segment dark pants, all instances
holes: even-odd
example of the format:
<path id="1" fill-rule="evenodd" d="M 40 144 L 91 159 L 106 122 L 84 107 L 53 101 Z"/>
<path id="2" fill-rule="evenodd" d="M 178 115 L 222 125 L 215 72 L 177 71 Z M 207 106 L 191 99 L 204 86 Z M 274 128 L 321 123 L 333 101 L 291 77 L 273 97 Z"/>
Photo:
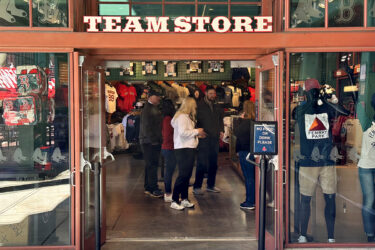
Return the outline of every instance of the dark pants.
<path id="1" fill-rule="evenodd" d="M 176 160 L 174 150 L 172 150 L 162 149 L 162 153 L 164 157 L 165 165 L 164 179 L 165 187 L 165 193 L 166 193 L 170 194 L 172 191 L 172 180 L 173 174 L 175 170 L 176 164 Z"/>
<path id="2" fill-rule="evenodd" d="M 175 154 L 178 166 L 179 173 L 174 185 L 173 193 L 172 197 L 173 201 L 178 202 L 181 196 L 181 200 L 188 199 L 188 193 L 189 181 L 191 177 L 194 164 L 195 156 L 195 151 L 197 150 L 190 148 L 184 148 L 182 149 L 175 149 Z"/>
<path id="3" fill-rule="evenodd" d="M 202 186 L 205 171 L 208 172 L 207 187 L 212 189 L 215 185 L 216 175 L 218 166 L 217 164 L 218 160 L 219 146 L 219 138 L 215 138 L 207 137 L 199 140 L 198 149 L 197 164 L 195 181 L 194 188 L 201 188 Z"/>
<path id="4" fill-rule="evenodd" d="M 142 148 L 145 162 L 145 179 L 144 186 L 145 190 L 153 192 L 154 191 L 158 189 L 157 180 L 157 172 L 158 166 L 161 147 L 161 145 L 142 144 Z"/>
<path id="5" fill-rule="evenodd" d="M 246 198 L 245 203 L 249 204 L 250 205 L 255 205 L 255 166 L 247 161 L 246 158 L 249 152 L 245 151 L 239 151 L 239 158 L 242 171 L 244 176 L 245 182 L 246 194 Z M 255 156 L 251 155 L 250 159 L 254 161 L 255 161 L 254 157 Z"/>

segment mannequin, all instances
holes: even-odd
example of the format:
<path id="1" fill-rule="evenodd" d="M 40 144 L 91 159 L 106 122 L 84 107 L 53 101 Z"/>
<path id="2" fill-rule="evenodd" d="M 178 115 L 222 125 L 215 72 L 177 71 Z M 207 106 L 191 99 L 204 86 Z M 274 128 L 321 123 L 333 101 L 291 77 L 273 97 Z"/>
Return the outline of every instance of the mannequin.
<path id="1" fill-rule="evenodd" d="M 332 119 L 339 115 L 349 115 L 349 111 L 340 106 L 336 103 L 331 103 L 325 98 L 320 99 L 319 94 L 321 87 L 319 83 L 316 79 L 309 79 L 305 81 L 305 88 L 307 100 L 306 103 L 297 107 L 294 112 L 294 117 L 298 123 L 300 138 L 299 167 L 300 165 L 299 175 L 301 199 L 301 234 L 297 242 L 303 243 L 307 242 L 307 231 L 310 214 L 310 206 L 311 198 L 315 192 L 316 185 L 321 186 L 324 195 L 325 205 L 325 209 L 324 213 L 328 235 L 328 242 L 332 243 L 335 242 L 334 235 L 334 228 L 336 212 L 336 204 L 335 200 L 336 186 L 336 176 L 335 161 L 337 157 L 335 153 L 337 149 L 333 146 L 332 133 L 330 123 Z"/>
<path id="2" fill-rule="evenodd" d="M 364 229 L 368 239 L 368 242 L 375 242 L 375 163 L 375 115 L 372 120 L 371 126 L 363 133 L 362 146 L 361 156 L 358 165 L 359 177 L 362 191 L 363 195 L 363 200 L 362 213 Z M 375 94 L 372 95 L 371 106 L 375 111 Z"/>

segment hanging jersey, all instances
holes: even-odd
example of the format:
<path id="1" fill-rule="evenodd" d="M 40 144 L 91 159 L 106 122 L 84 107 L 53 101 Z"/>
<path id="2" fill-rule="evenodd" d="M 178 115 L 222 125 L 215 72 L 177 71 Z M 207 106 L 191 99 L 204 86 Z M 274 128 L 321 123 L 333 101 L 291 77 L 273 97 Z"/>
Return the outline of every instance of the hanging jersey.
<path id="1" fill-rule="evenodd" d="M 16 68 L 0 67 L 0 88 L 2 88 L 8 90 L 12 92 L 15 92 L 17 87 L 17 81 Z"/>
<path id="2" fill-rule="evenodd" d="M 362 146 L 360 159 L 358 163 L 358 166 L 362 168 L 375 168 L 375 122 L 372 122 L 372 126 L 369 128 L 363 133 Z"/>
<path id="3" fill-rule="evenodd" d="M 117 105 L 117 109 L 122 112 L 126 112 L 127 108 L 127 103 L 126 99 L 128 98 L 129 94 L 128 90 L 128 86 L 124 84 L 120 83 L 116 85 L 117 95 L 118 93 Z"/>
<path id="4" fill-rule="evenodd" d="M 118 97 L 118 95 L 116 89 L 112 86 L 108 84 L 105 84 L 105 97 L 106 97 L 105 101 L 105 105 L 107 113 L 114 113 L 116 110 L 116 101 Z"/>

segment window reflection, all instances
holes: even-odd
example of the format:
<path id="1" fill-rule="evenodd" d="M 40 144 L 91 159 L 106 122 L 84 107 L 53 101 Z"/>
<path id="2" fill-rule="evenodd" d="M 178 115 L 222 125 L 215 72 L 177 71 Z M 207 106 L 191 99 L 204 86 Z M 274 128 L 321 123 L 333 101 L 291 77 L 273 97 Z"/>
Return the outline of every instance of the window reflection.
<path id="1" fill-rule="evenodd" d="M 0 245 L 5 246 L 50 245 L 70 245 L 70 184 L 69 155 L 69 129 L 68 94 L 69 84 L 67 54 L 28 53 L 0 53 L 0 167 Z"/>
<path id="2" fill-rule="evenodd" d="M 29 26 L 29 1 L 9 0 L 2 0 L 4 1 L 0 1 L 0 26 Z"/>
<path id="3" fill-rule="evenodd" d="M 375 53 L 293 53 L 290 57 L 290 145 L 291 149 L 290 162 L 290 222 L 291 241 L 300 243 L 313 242 L 362 242 L 373 241 L 375 222 L 374 198 L 375 188 L 374 142 L 375 126 L 375 89 L 372 83 L 375 79 L 375 74 L 372 68 L 375 58 Z"/>

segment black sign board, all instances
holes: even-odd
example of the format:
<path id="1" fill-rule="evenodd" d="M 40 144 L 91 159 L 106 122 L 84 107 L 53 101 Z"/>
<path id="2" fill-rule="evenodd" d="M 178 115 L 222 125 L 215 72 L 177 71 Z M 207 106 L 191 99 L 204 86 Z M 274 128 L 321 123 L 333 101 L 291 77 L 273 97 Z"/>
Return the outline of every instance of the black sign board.
<path id="1" fill-rule="evenodd" d="M 251 132 L 250 151 L 252 154 L 259 155 L 278 155 L 277 130 L 277 122 L 261 121 L 251 121 Z"/>

